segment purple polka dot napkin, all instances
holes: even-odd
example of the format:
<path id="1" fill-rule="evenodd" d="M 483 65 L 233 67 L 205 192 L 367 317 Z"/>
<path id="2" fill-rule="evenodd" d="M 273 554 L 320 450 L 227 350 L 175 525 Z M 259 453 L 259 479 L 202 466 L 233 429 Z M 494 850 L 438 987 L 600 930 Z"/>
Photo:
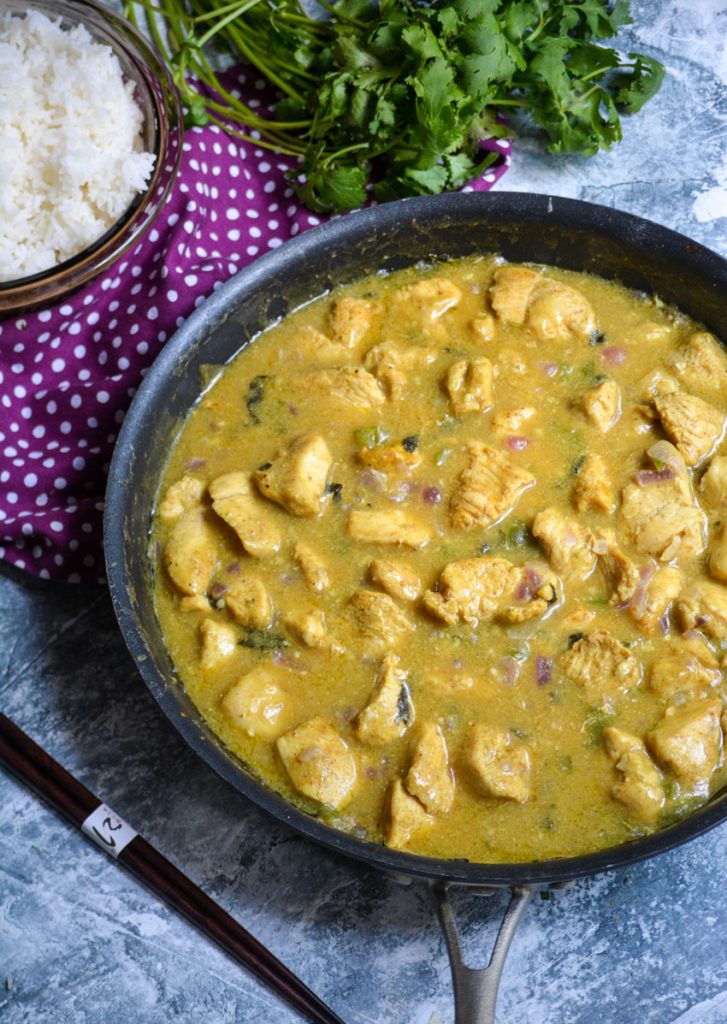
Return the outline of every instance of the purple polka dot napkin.
<path id="1" fill-rule="evenodd" d="M 185 137 L 181 169 L 171 196 L 144 239 L 104 276 L 93 281 L 59 305 L 0 324 L 0 557 L 39 576 L 72 582 L 103 581 L 102 528 L 103 495 L 111 453 L 123 416 L 147 368 L 184 319 L 218 286 L 259 255 L 321 221 L 298 203 L 284 176 L 291 164 L 263 149 L 226 135 L 217 125 L 189 130 Z M 486 191 L 503 175 L 510 161 L 510 144 L 505 141 L 489 143 L 504 158 L 465 189 Z M 256 106 L 263 81 L 248 81 L 244 72 L 232 72 L 227 84 Z"/>

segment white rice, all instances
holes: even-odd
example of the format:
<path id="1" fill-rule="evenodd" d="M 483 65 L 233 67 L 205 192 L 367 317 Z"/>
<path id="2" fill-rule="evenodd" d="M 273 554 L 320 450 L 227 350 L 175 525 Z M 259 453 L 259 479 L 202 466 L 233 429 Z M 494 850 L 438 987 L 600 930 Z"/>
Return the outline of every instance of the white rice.
<path id="1" fill-rule="evenodd" d="M 0 14 L 0 281 L 9 281 L 49 269 L 97 241 L 128 209 L 136 193 L 143 191 L 153 169 L 155 156 L 141 151 L 142 114 L 133 97 L 134 85 L 123 80 L 121 68 L 110 47 L 94 41 L 82 24 L 68 31 L 39 12 L 31 10 L 23 17 Z"/>

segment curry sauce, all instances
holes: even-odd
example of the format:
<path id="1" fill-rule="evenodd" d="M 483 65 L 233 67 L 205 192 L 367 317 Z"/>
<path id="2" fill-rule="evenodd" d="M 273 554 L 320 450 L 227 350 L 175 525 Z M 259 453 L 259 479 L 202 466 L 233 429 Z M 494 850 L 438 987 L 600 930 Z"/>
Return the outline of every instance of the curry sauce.
<path id="1" fill-rule="evenodd" d="M 671 306 L 598 278 L 483 257 L 377 276 L 322 297 L 262 334 L 218 374 L 186 421 L 165 470 L 154 520 L 157 610 L 170 653 L 191 698 L 223 742 L 268 786 L 335 827 L 415 853 L 484 862 L 523 861 L 584 853 L 657 829 L 700 804 L 725 783 L 722 730 L 723 664 L 727 630 L 727 453 L 723 454 L 727 358 L 717 340 Z"/>

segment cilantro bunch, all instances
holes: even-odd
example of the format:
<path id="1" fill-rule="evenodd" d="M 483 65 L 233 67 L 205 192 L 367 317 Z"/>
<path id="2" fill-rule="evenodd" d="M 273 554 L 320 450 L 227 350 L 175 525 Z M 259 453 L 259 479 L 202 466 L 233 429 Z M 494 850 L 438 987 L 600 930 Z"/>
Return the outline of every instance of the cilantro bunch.
<path id="1" fill-rule="evenodd" d="M 192 123 L 218 122 L 246 139 L 255 128 L 255 142 L 300 159 L 291 176 L 299 196 L 311 209 L 323 212 L 343 211 L 363 204 L 370 184 L 378 199 L 433 193 L 459 188 L 498 157 L 481 149 L 483 140 L 512 133 L 497 117 L 512 108 L 545 133 L 550 151 L 591 155 L 622 139 L 621 113 L 635 113 L 659 90 L 665 70 L 657 60 L 632 52 L 626 56 L 596 41 L 610 39 L 631 20 L 628 0 L 381 0 L 342 0 L 327 4 L 327 19 L 309 17 L 299 0 L 160 0 L 147 11 L 147 24 L 160 45 L 164 45 L 157 18 L 161 16 L 170 46 L 168 53 Z M 208 50 L 213 45 L 240 61 L 254 64 L 280 94 L 271 116 L 263 117 L 224 90 L 212 68 Z M 213 89 L 218 97 L 210 101 L 196 91 L 190 76 Z"/>

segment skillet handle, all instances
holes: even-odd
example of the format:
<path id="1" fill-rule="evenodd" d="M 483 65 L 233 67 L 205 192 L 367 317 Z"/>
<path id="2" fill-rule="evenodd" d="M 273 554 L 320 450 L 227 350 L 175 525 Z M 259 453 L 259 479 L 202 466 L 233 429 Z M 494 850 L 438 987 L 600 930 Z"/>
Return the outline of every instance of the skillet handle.
<path id="1" fill-rule="evenodd" d="M 466 966 L 463 961 L 456 923 L 445 885 L 437 888 L 439 920 L 446 940 L 453 979 L 455 1010 L 455 1024 L 495 1024 L 495 1013 L 499 982 L 507 954 L 516 929 L 535 891 L 533 886 L 512 887 L 511 898 L 502 920 L 488 965 L 483 968 L 471 968 Z"/>

